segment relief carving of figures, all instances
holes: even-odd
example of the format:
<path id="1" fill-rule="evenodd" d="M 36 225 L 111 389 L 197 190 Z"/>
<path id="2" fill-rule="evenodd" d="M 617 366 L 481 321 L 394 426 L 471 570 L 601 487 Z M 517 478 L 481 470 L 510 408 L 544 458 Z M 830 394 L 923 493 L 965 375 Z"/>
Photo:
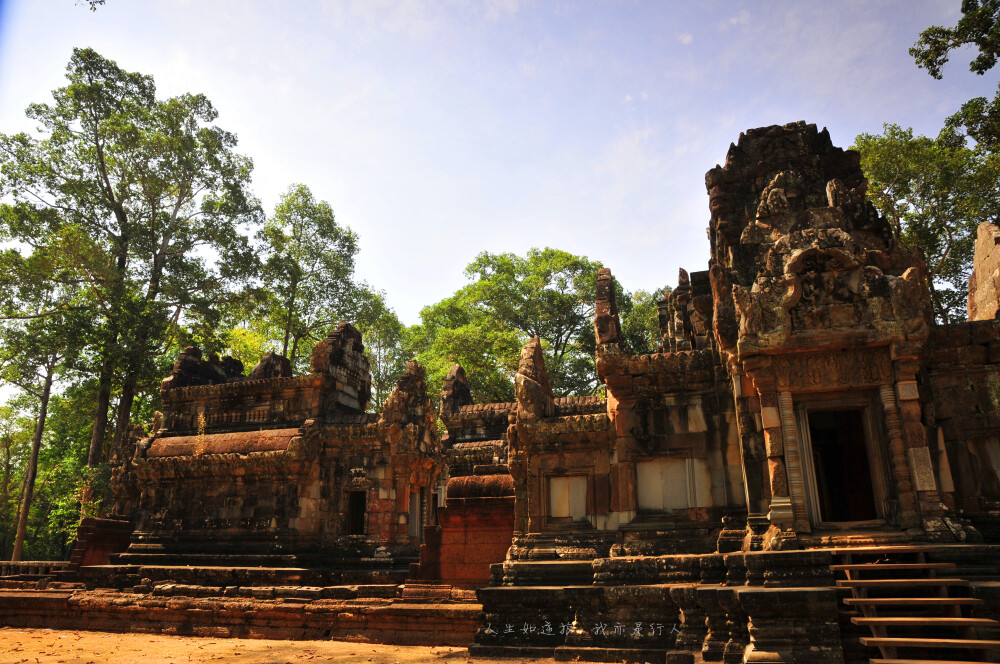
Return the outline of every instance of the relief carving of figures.
<path id="1" fill-rule="evenodd" d="M 773 366 L 779 389 L 783 391 L 801 392 L 870 387 L 891 383 L 893 379 L 891 362 L 886 348 L 859 349 L 860 350 L 818 354 L 814 353 L 774 356 Z"/>
<path id="2" fill-rule="evenodd" d="M 805 122 L 749 130 L 729 151 L 724 167 L 716 167 L 705 176 L 713 219 L 709 231 L 713 261 L 712 284 L 715 297 L 716 336 L 720 348 L 741 356 L 788 345 L 798 334 L 796 347 L 840 343 L 862 330 L 883 344 L 925 334 L 923 319 L 927 295 L 918 278 L 922 260 L 893 239 L 891 228 L 865 197 L 867 186 L 857 153 L 834 147 L 827 132 Z M 739 326 L 729 324 L 725 316 L 731 306 Z"/>

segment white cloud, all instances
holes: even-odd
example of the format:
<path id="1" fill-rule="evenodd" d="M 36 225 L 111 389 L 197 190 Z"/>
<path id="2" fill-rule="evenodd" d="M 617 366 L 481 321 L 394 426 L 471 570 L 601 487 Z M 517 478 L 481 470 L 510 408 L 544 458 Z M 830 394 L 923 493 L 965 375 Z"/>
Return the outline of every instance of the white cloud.
<path id="1" fill-rule="evenodd" d="M 750 19 L 750 15 L 747 10 L 743 10 L 736 15 L 729 18 L 729 25 L 745 25 L 749 23 Z"/>
<path id="2" fill-rule="evenodd" d="M 485 12 L 486 18 L 490 21 L 495 22 L 505 17 L 513 16 L 520 10 L 524 3 L 520 0 L 487 0 L 485 4 Z"/>
<path id="3" fill-rule="evenodd" d="M 677 38 L 680 43 L 685 45 L 690 44 L 693 40 L 693 35 L 690 33 L 681 33 Z"/>

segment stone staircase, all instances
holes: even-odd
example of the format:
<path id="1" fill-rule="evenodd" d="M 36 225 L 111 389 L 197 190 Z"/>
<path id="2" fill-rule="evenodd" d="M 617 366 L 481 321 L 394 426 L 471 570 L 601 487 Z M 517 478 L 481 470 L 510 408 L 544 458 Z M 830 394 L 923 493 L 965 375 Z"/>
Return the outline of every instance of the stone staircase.
<path id="1" fill-rule="evenodd" d="M 1000 641 L 978 637 L 977 629 L 986 628 L 995 631 L 1000 625 L 996 620 L 967 615 L 984 602 L 968 596 L 969 581 L 954 576 L 956 565 L 950 562 L 927 562 L 927 554 L 937 551 L 935 547 L 896 546 L 884 547 L 836 549 L 833 553 L 840 563 L 830 566 L 837 578 L 837 586 L 851 592 L 843 598 L 851 624 L 869 630 L 871 635 L 859 637 L 861 644 L 870 650 L 877 647 L 881 657 L 869 659 L 871 664 L 976 664 L 999 661 Z"/>

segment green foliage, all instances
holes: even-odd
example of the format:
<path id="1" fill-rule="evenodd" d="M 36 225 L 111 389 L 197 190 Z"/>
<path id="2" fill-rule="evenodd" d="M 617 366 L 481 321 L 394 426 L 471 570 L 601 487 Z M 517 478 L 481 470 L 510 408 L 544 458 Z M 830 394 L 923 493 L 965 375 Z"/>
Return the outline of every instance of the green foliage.
<path id="1" fill-rule="evenodd" d="M 942 322 L 964 320 L 968 277 L 971 267 L 976 231 L 979 223 L 996 219 L 1000 209 L 1000 161 L 969 148 L 953 131 L 946 129 L 935 139 L 913 135 L 912 130 L 886 123 L 880 135 L 860 134 L 852 147 L 861 153 L 862 167 L 869 181 L 868 197 L 891 222 L 896 235 L 905 245 L 922 249 L 927 261 L 936 317 Z"/>
<path id="2" fill-rule="evenodd" d="M 523 344 L 533 336 L 541 337 L 547 372 L 557 396 L 594 394 L 598 387 L 594 365 L 595 342 L 592 329 L 596 276 L 601 264 L 558 249 L 532 249 L 525 255 L 481 253 L 465 270 L 471 283 L 444 300 L 421 311 L 421 323 L 406 330 L 406 346 L 428 369 L 429 390 L 436 396 L 451 365 L 457 363 L 465 368 L 474 398 L 480 402 L 513 401 L 513 381 Z M 642 353 L 655 350 L 655 297 L 647 294 L 634 299 L 618 287 L 618 300 L 628 343 Z M 639 307 L 634 320 L 630 314 L 637 303 Z"/>
<path id="3" fill-rule="evenodd" d="M 917 42 L 909 51 L 919 67 L 924 68 L 935 78 L 940 79 L 942 66 L 948 61 L 951 49 L 973 44 L 980 52 L 970 63 L 970 70 L 978 74 L 983 74 L 996 65 L 1000 52 L 1000 0 L 963 0 L 961 10 L 963 15 L 954 27 L 931 26 L 922 32 Z"/>
<path id="4" fill-rule="evenodd" d="M 460 364 L 465 368 L 474 399 L 479 402 L 501 402 L 514 400 L 513 377 L 519 361 L 521 341 L 517 331 L 506 328 L 500 321 L 493 322 L 481 311 L 467 289 L 462 289 L 452 297 L 422 309 L 421 324 L 408 328 L 405 333 L 405 347 L 426 367 L 428 392 L 434 399 L 439 394 L 448 371 L 453 364 Z"/>
<path id="5" fill-rule="evenodd" d="M 308 187 L 300 184 L 291 186 L 281 198 L 272 216 L 257 235 L 265 255 L 262 277 L 267 291 L 265 317 L 281 331 L 280 353 L 304 368 L 308 360 L 308 351 L 315 342 L 324 337 L 329 329 L 341 320 L 351 320 L 358 309 L 358 292 L 352 281 L 358 237 L 348 228 L 338 224 L 329 203 L 316 200 Z"/>
<path id="6" fill-rule="evenodd" d="M 359 288 L 360 307 L 354 324 L 362 335 L 366 354 L 369 360 L 372 374 L 372 397 L 370 409 L 379 412 L 394 388 L 398 379 L 404 372 L 409 358 L 403 345 L 404 326 L 395 313 L 385 303 L 384 294 L 363 286 Z"/>
<path id="7" fill-rule="evenodd" d="M 203 95 L 186 94 L 163 100 L 157 99 L 153 78 L 124 70 L 91 49 L 75 49 L 67 69 L 68 85 L 54 91 L 52 104 L 31 104 L 26 114 L 39 123 L 39 139 L 26 134 L 0 135 L 0 192 L 12 202 L 0 206 L 0 237 L 41 255 L 46 269 L 33 274 L 77 291 L 73 305 L 89 310 L 92 321 L 81 356 L 86 370 L 100 374 L 100 392 L 106 400 L 120 378 L 119 433 L 131 413 L 135 394 L 152 393 L 159 380 L 159 356 L 173 348 L 184 322 L 213 324 L 220 306 L 237 299 L 258 272 L 258 262 L 241 227 L 259 221 L 259 205 L 249 192 L 251 161 L 235 152 L 236 136 L 212 124 L 218 113 Z M 91 464 L 97 463 L 108 414 L 107 409 L 96 408 Z"/>
<path id="8" fill-rule="evenodd" d="M 14 547 L 16 528 L 25 472 L 31 447 L 34 422 L 26 408 L 30 405 L 30 400 L 22 397 L 14 399 L 0 407 L 0 559 L 9 559 Z"/>
<path id="9" fill-rule="evenodd" d="M 638 290 L 630 295 L 630 305 L 625 313 L 621 316 L 622 332 L 628 352 L 638 355 L 656 353 L 661 341 L 661 336 L 658 319 L 658 309 L 657 305 L 667 288 L 652 292 Z"/>
<path id="10" fill-rule="evenodd" d="M 942 79 L 942 69 L 953 49 L 972 45 L 979 53 L 970 61 L 970 71 L 982 75 L 996 66 L 1000 52 L 1000 0 L 963 0 L 961 7 L 962 16 L 954 27 L 932 26 L 923 31 L 915 45 L 909 51 L 919 67 L 924 68 L 935 78 Z M 992 102 L 984 97 L 977 97 L 963 104 L 960 111 L 948 118 L 947 125 L 961 135 L 968 135 L 977 143 L 978 149 L 995 154 L 1000 153 L 1000 85 Z"/>

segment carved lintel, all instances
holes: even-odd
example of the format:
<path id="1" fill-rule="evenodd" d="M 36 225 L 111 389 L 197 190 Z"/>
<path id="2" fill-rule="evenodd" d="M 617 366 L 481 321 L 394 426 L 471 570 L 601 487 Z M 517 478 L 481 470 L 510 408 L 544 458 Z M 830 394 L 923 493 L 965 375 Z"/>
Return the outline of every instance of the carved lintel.
<path id="1" fill-rule="evenodd" d="M 880 386 L 893 381 L 892 365 L 886 348 L 866 348 L 861 349 L 821 353 L 795 354 L 774 356 L 773 365 L 778 387 L 781 391 L 800 392 L 839 390 Z"/>

